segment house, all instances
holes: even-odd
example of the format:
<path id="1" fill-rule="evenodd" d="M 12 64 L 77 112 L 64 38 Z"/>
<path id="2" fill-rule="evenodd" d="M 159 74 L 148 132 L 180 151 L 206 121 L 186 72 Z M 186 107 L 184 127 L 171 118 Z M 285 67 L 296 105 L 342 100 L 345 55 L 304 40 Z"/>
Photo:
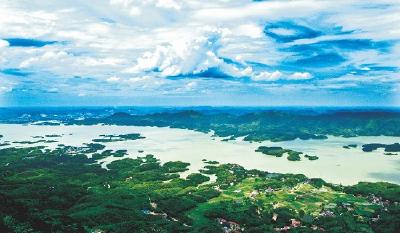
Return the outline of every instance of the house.
<path id="1" fill-rule="evenodd" d="M 319 215 L 319 216 L 326 217 L 334 217 L 335 215 L 332 211 L 326 210 L 322 211 Z"/>
<path id="2" fill-rule="evenodd" d="M 312 225 L 311 229 L 315 231 L 323 232 L 326 230 L 324 228 L 316 226 L 317 225 Z"/>
<path id="3" fill-rule="evenodd" d="M 376 215 L 378 216 L 371 219 L 373 221 L 371 222 L 376 222 L 380 220 L 380 215 Z"/>
<path id="4" fill-rule="evenodd" d="M 281 228 L 275 228 L 275 231 L 287 231 L 291 229 L 291 227 L 289 226 L 285 226 Z"/>
<path id="5" fill-rule="evenodd" d="M 278 214 L 274 213 L 272 217 L 272 220 L 275 221 L 277 220 L 278 216 Z"/>
<path id="6" fill-rule="evenodd" d="M 223 232 L 226 233 L 238 233 L 242 232 L 242 230 L 239 223 L 232 221 L 227 220 L 223 218 L 218 218 L 217 220 L 220 225 L 222 225 Z"/>
<path id="7" fill-rule="evenodd" d="M 150 202 L 150 206 L 154 209 L 158 208 L 157 207 L 157 204 L 154 202 Z"/>
<path id="8" fill-rule="evenodd" d="M 257 190 L 253 190 L 250 194 L 249 197 L 251 198 L 255 198 L 259 193 Z"/>
<path id="9" fill-rule="evenodd" d="M 301 222 L 295 219 L 291 219 L 291 226 L 295 228 L 298 227 L 302 226 L 301 225 Z"/>
<path id="10" fill-rule="evenodd" d="M 220 187 L 221 186 L 215 186 L 213 187 L 216 191 L 221 192 L 222 191 Z"/>
<path id="11" fill-rule="evenodd" d="M 274 189 L 270 187 L 269 187 L 264 191 L 268 193 L 269 192 L 274 192 Z"/>

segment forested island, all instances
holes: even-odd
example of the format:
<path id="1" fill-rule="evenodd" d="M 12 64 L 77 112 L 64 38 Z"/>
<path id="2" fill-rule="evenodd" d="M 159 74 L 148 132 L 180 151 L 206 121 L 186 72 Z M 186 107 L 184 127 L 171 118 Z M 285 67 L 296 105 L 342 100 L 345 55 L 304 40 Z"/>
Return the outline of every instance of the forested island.
<path id="1" fill-rule="evenodd" d="M 100 135 L 101 138 L 94 139 L 91 141 L 96 142 L 102 142 L 100 143 L 109 142 L 125 141 L 132 140 L 143 139 L 144 137 L 139 134 L 135 133 L 131 133 L 133 134 L 114 135 Z"/>
<path id="2" fill-rule="evenodd" d="M 303 154 L 303 152 L 300 152 L 288 149 L 284 149 L 281 147 L 273 147 L 261 146 L 256 149 L 256 152 L 260 152 L 266 155 L 269 155 L 277 157 L 282 157 L 283 155 L 287 155 L 287 160 L 292 161 L 299 161 L 301 160 L 301 156 L 299 156 Z M 312 161 L 313 160 L 317 160 L 318 158 L 318 156 L 309 155 L 305 154 L 304 157 Z"/>
<path id="3" fill-rule="evenodd" d="M 400 152 L 400 144 L 398 143 L 390 144 L 372 143 L 370 144 L 366 144 L 362 146 L 362 150 L 365 152 L 370 152 L 378 149 L 379 148 L 383 148 L 385 152 Z"/>

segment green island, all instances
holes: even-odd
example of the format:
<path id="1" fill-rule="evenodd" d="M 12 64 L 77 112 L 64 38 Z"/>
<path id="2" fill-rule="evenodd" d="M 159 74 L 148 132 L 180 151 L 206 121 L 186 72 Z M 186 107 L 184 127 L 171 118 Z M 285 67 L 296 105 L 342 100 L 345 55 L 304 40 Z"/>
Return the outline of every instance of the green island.
<path id="1" fill-rule="evenodd" d="M 53 137 L 51 138 L 58 137 L 62 137 L 62 135 L 54 134 L 48 134 L 50 135 L 45 135 L 45 137 Z"/>
<path id="2" fill-rule="evenodd" d="M 356 148 L 357 148 L 357 144 L 351 144 L 343 146 L 343 148 L 347 149 Z"/>
<path id="3" fill-rule="evenodd" d="M 351 186 L 343 186 L 327 183 L 320 179 L 310 179 L 303 175 L 270 173 L 256 170 L 247 170 L 236 164 L 207 165 L 198 173 L 193 173 L 184 178 L 179 177 L 181 172 L 187 171 L 188 163 L 173 161 L 162 164 L 152 154 L 134 159 L 128 158 L 111 162 L 105 170 L 95 161 L 106 156 L 112 156 L 112 152 L 107 150 L 88 158 L 86 153 L 89 148 L 100 148 L 100 146 L 88 144 L 81 148 L 59 145 L 54 151 L 44 147 L 12 148 L 0 149 L 0 232 L 275 232 L 279 231 L 300 232 L 398 232 L 400 225 L 400 186 L 388 183 L 361 183 Z M 209 175 L 215 175 L 217 180 L 210 182 Z"/>
<path id="4" fill-rule="evenodd" d="M 385 152 L 384 155 L 399 155 L 397 153 Z"/>
<path id="5" fill-rule="evenodd" d="M 254 151 L 259 152 L 260 152 L 266 155 L 269 155 L 277 157 L 281 157 L 286 154 L 288 155 L 287 158 L 290 161 L 300 161 L 301 159 L 300 155 L 304 153 L 288 149 L 284 149 L 281 147 L 274 147 L 260 146 Z M 311 156 L 306 154 L 304 157 L 310 160 L 317 160 L 318 158 L 318 156 Z"/>
<path id="6" fill-rule="evenodd" d="M 400 152 L 400 143 L 388 144 L 374 143 L 370 143 L 372 144 L 365 144 L 362 146 L 362 150 L 365 152 L 371 152 L 378 149 L 379 148 L 384 148 L 384 151 L 387 152 Z"/>
<path id="7" fill-rule="evenodd" d="M 317 160 L 320 158 L 318 156 L 314 156 L 306 154 L 303 156 L 305 157 L 312 161 L 313 160 Z"/>
<path id="8" fill-rule="evenodd" d="M 101 135 L 99 136 L 103 138 L 94 139 L 91 141 L 96 142 L 103 142 L 101 143 L 110 142 L 125 141 L 142 139 L 146 138 L 137 133 L 133 133 L 131 134 L 111 135 Z"/>
<path id="9" fill-rule="evenodd" d="M 30 144 L 45 143 L 55 143 L 59 141 L 53 140 L 47 140 L 41 139 L 43 140 L 31 141 L 15 141 L 11 143 L 22 144 Z"/>
<path id="10" fill-rule="evenodd" d="M 204 159 L 202 161 L 206 164 L 208 164 L 215 165 L 220 163 L 217 161 L 213 161 Z"/>
<path id="11" fill-rule="evenodd" d="M 231 141 L 237 139 L 233 136 L 232 136 L 225 138 L 220 141 L 226 142 Z"/>

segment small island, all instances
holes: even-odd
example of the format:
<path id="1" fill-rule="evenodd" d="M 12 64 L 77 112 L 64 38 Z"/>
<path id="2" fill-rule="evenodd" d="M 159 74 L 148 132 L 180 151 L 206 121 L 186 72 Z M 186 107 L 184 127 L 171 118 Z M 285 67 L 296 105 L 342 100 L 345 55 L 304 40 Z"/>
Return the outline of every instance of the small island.
<path id="1" fill-rule="evenodd" d="M 307 154 L 305 155 L 303 156 L 307 158 L 311 161 L 316 160 L 320 159 L 319 158 L 318 156 L 311 156 Z"/>
<path id="2" fill-rule="evenodd" d="M 53 140 L 48 140 L 40 139 L 42 140 L 32 141 L 15 141 L 12 143 L 19 144 L 30 144 L 45 143 L 55 143 L 59 141 Z"/>
<path id="3" fill-rule="evenodd" d="M 343 148 L 347 149 L 356 148 L 357 148 L 357 144 L 351 144 L 343 146 Z"/>
<path id="4" fill-rule="evenodd" d="M 91 140 L 94 142 L 104 142 L 102 143 L 111 142 L 123 141 L 134 140 L 142 139 L 146 138 L 142 136 L 138 133 L 133 133 L 129 134 L 113 135 L 100 135 L 101 138 Z"/>
<path id="5" fill-rule="evenodd" d="M 202 161 L 206 164 L 215 165 L 220 163 L 217 161 L 205 160 L 205 159 Z"/>
<path id="6" fill-rule="evenodd" d="M 300 155 L 304 153 L 288 149 L 285 149 L 281 147 L 275 147 L 260 146 L 254 151 L 259 152 L 260 152 L 264 154 L 273 156 L 277 157 L 281 157 L 285 154 L 289 155 L 287 157 L 287 159 L 290 161 L 300 161 L 301 159 Z M 317 160 L 318 158 L 318 156 L 312 156 L 306 155 L 303 157 L 305 157 L 310 160 Z"/>
<path id="7" fill-rule="evenodd" d="M 384 151 L 387 152 L 400 152 L 400 144 L 398 143 L 390 144 L 372 143 L 370 144 L 365 144 L 362 146 L 362 150 L 365 152 L 371 152 L 376 150 L 379 148 L 384 148 Z"/>
<path id="8" fill-rule="evenodd" d="M 48 135 L 45 135 L 45 137 L 53 137 L 51 138 L 58 137 L 62 137 L 62 135 L 52 134 Z"/>

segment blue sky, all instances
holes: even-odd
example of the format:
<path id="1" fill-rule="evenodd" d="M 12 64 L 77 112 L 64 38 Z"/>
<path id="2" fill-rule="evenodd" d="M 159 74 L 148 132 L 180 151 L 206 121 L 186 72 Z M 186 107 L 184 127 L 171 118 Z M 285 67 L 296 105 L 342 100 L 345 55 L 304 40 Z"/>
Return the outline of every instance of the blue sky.
<path id="1" fill-rule="evenodd" d="M 400 2 L 396 0 L 369 1 L 359 0 L 337 1 L 301 0 L 295 1 L 193 0 L 189 1 L 169 0 L 110 0 L 85 2 L 81 1 L 54 1 L 0 0 L 0 106 L 71 105 L 247 105 L 273 106 L 277 105 L 382 106 L 400 106 Z"/>

